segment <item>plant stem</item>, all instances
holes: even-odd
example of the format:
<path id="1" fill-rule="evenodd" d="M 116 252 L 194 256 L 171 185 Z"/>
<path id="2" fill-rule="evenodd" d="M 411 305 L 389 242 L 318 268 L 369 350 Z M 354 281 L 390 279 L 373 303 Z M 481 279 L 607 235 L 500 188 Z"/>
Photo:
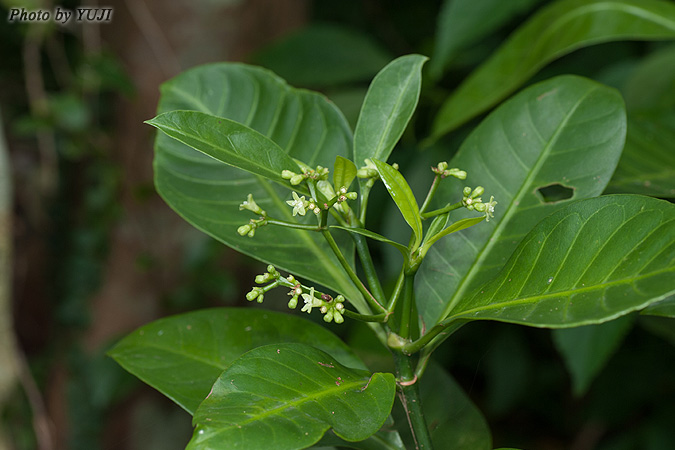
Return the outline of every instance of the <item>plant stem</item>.
<path id="1" fill-rule="evenodd" d="M 356 249 L 368 283 L 368 285 L 374 296 L 379 302 L 383 302 L 385 299 L 385 295 L 373 263 L 370 252 L 368 248 L 367 241 L 364 236 L 354 233 L 350 233 L 355 243 Z"/>
<path id="2" fill-rule="evenodd" d="M 372 315 L 364 315 L 347 309 L 343 309 L 340 313 L 346 317 L 358 320 L 365 322 L 377 322 L 382 323 L 386 322 L 388 318 L 388 314 L 384 313 Z"/>
<path id="3" fill-rule="evenodd" d="M 354 285 L 361 293 L 369 304 L 377 311 L 384 313 L 388 311 L 376 300 L 356 274 L 342 253 L 331 234 L 328 230 L 322 230 L 322 233 L 332 250 Z"/>
<path id="4" fill-rule="evenodd" d="M 444 336 L 451 334 L 462 326 L 465 323 L 461 321 L 448 321 L 446 322 L 442 321 L 429 330 L 429 331 L 418 339 L 403 346 L 402 352 L 408 355 L 411 355 L 423 349 L 427 350 L 426 346 L 434 340 L 439 334 L 443 333 Z M 438 345 L 432 345 L 434 349 Z"/>
<path id="5" fill-rule="evenodd" d="M 394 310 L 397 303 L 403 291 L 404 282 L 405 278 L 405 273 L 403 269 L 402 269 L 396 282 L 394 289 L 387 305 L 387 310 L 392 311 Z"/>
<path id="6" fill-rule="evenodd" d="M 403 293 L 403 302 L 402 307 L 400 310 L 402 313 L 400 319 L 400 327 L 398 331 L 399 336 L 405 339 L 409 339 L 411 335 L 411 322 L 416 318 L 413 318 L 414 287 L 414 278 L 415 274 L 406 273 L 405 275 Z"/>
<path id="7" fill-rule="evenodd" d="M 266 222 L 268 224 L 281 226 L 289 228 L 304 230 L 309 231 L 321 231 L 322 228 L 315 225 L 308 225 L 290 222 L 281 221 L 267 218 Z"/>
<path id="8" fill-rule="evenodd" d="M 440 182 L 441 177 L 437 174 L 435 176 L 431 186 L 427 195 L 420 209 L 420 213 L 423 217 L 423 214 L 426 209 L 433 198 Z"/>
<path id="9" fill-rule="evenodd" d="M 456 202 L 458 203 L 450 204 L 448 205 L 443 208 L 435 210 L 425 213 L 421 214 L 422 219 L 426 219 L 432 217 L 463 207 L 463 206 L 462 202 Z"/>
<path id="10" fill-rule="evenodd" d="M 395 353 L 395 360 L 397 375 L 397 382 L 399 389 L 399 399 L 401 400 L 414 440 L 416 450 L 432 450 L 433 448 L 430 435 L 424 417 L 418 388 L 417 377 L 414 372 L 412 358 L 399 353 Z"/>

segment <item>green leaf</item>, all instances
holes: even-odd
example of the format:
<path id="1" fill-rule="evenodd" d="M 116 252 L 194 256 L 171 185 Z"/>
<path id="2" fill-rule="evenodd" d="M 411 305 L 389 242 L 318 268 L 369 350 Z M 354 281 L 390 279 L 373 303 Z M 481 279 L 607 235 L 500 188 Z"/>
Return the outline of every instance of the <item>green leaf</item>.
<path id="1" fill-rule="evenodd" d="M 641 312 L 641 314 L 646 315 L 662 316 L 663 317 L 675 318 L 675 296 L 671 296 L 671 297 L 650 305 Z"/>
<path id="2" fill-rule="evenodd" d="M 371 36 L 350 28 L 326 24 L 320 24 L 306 27 L 272 44 L 253 56 L 253 63 L 270 69 L 291 83 L 300 86 L 323 87 L 352 82 L 369 80 L 392 59 L 389 52 L 373 40 Z"/>
<path id="3" fill-rule="evenodd" d="M 663 111 L 648 115 L 641 114 L 630 115 L 625 147 L 616 170 L 605 192 L 612 193 L 629 193 L 656 196 L 663 198 L 675 198 L 675 153 L 672 146 L 675 141 L 675 111 Z"/>
<path id="4" fill-rule="evenodd" d="M 408 255 L 408 248 L 400 243 L 393 241 L 379 234 L 364 228 L 344 227 L 335 225 L 330 227 L 344 230 L 348 232 L 362 235 L 378 241 L 386 243 L 394 247 L 399 250 L 404 257 Z"/>
<path id="5" fill-rule="evenodd" d="M 416 249 L 421 241 L 423 230 L 418 204 L 410 187 L 401 173 L 388 164 L 373 158 L 373 162 L 383 183 L 408 225 L 412 228 L 415 238 L 412 248 Z"/>
<path id="6" fill-rule="evenodd" d="M 420 384 L 420 395 L 426 422 L 429 428 L 434 448 L 446 450 L 490 450 L 492 446 L 492 437 L 486 421 L 480 411 L 453 378 L 438 365 L 431 363 L 426 370 Z M 415 448 L 404 411 L 398 404 L 394 410 L 396 423 L 408 448 Z"/>
<path id="7" fill-rule="evenodd" d="M 398 432 L 388 423 L 386 423 L 377 433 L 362 441 L 352 442 L 347 441 L 338 437 L 331 431 L 327 432 L 319 442 L 312 448 L 323 449 L 327 447 L 350 448 L 361 450 L 406 450 Z"/>
<path id="8" fill-rule="evenodd" d="M 354 161 L 357 166 L 363 165 L 366 158 L 377 159 L 386 162 L 391 152 L 403 133 L 417 106 L 421 87 L 421 69 L 428 57 L 414 54 L 400 57 L 390 63 L 375 77 L 370 85 L 359 116 L 354 135 Z"/>
<path id="9" fill-rule="evenodd" d="M 252 129 L 241 124 L 230 120 L 195 111 L 171 111 L 159 115 L 153 119 L 145 122 L 157 128 L 169 136 L 221 162 L 286 185 L 287 181 L 281 177 L 281 171 L 286 170 L 299 172 L 300 168 L 283 150 L 271 140 Z"/>
<path id="10" fill-rule="evenodd" d="M 611 195 L 575 202 L 544 219 L 523 239 L 502 271 L 494 278 L 458 303 L 451 313 L 451 319 L 474 320 L 483 319 L 503 321 L 539 327 L 562 328 L 601 323 L 640 309 L 675 293 L 675 205 L 662 200 L 632 195 Z"/>
<path id="11" fill-rule="evenodd" d="M 437 241 L 443 237 L 456 232 L 466 229 L 479 223 L 485 220 L 485 216 L 480 216 L 482 217 L 477 217 L 461 219 L 451 224 L 441 231 L 435 234 L 430 236 L 423 244 L 423 252 L 425 252 Z"/>
<path id="12" fill-rule="evenodd" d="M 365 311 L 365 303 L 320 234 L 271 226 L 259 229 L 253 239 L 239 236 L 235 230 L 252 219 L 250 211 L 240 211 L 238 207 L 251 193 L 260 207 L 275 219 L 294 221 L 291 208 L 284 202 L 290 198 L 290 191 L 278 183 L 224 164 L 189 147 L 159 132 L 155 142 L 155 182 L 158 192 L 173 209 L 194 226 L 238 251 L 328 287 L 353 300 L 356 308 Z M 295 90 L 269 71 L 239 64 L 222 63 L 203 66 L 187 71 L 163 85 L 158 111 L 192 110 L 237 122 L 267 137 L 289 156 L 312 166 L 331 167 L 337 156 L 348 156 L 351 152 L 352 134 L 341 113 L 323 96 L 303 90 Z M 346 233 L 335 237 L 349 261 L 353 260 L 353 244 Z M 269 147 L 268 142 L 258 138 L 262 145 Z M 275 151 L 274 159 L 283 160 Z"/>
<path id="13" fill-rule="evenodd" d="M 305 344 L 286 343 L 259 347 L 245 354 L 232 364 L 216 381 L 210 394 L 199 407 L 194 416 L 196 430 L 187 448 L 191 450 L 202 449 L 229 449 L 233 448 L 289 450 L 305 448 L 317 442 L 328 429 L 332 428 L 338 436 L 348 441 L 364 440 L 379 430 L 389 415 L 393 404 L 395 389 L 395 380 L 392 374 L 374 373 L 345 367 L 326 353 Z"/>
<path id="14" fill-rule="evenodd" d="M 641 62 L 625 83 L 622 89 L 628 110 L 628 131 L 626 145 L 618 166 L 606 192 L 613 193 L 633 193 L 668 198 L 675 198 L 675 154 L 672 150 L 672 144 L 675 139 L 675 66 L 672 62 L 675 58 L 675 46 L 669 46 L 654 53 Z"/>
<path id="15" fill-rule="evenodd" d="M 438 16 L 434 53 L 430 61 L 430 73 L 435 78 L 439 78 L 444 70 L 460 50 L 467 48 L 497 29 L 512 18 L 528 11 L 543 0 L 445 0 Z"/>
<path id="16" fill-rule="evenodd" d="M 108 352 L 122 367 L 171 399 L 192 414 L 208 394 L 215 380 L 234 360 L 249 350 L 267 344 L 283 342 L 296 342 L 310 344 L 328 353 L 344 365 L 364 369 L 364 365 L 339 338 L 325 328 L 307 320 L 292 315 L 257 309 L 219 308 L 202 310 L 161 319 L 141 327 L 123 339 Z"/>
<path id="17" fill-rule="evenodd" d="M 432 129 L 432 139 L 442 136 L 495 105 L 513 92 L 540 69 L 550 62 L 577 49 L 598 43 L 619 40 L 658 40 L 675 38 L 675 6 L 670 2 L 655 0 L 566 0 L 556 2 L 540 11 L 522 26 L 483 64 L 469 76 L 443 105 L 434 121 Z"/>
<path id="18" fill-rule="evenodd" d="M 429 250 L 416 277 L 416 295 L 418 305 L 428 329 L 439 320 L 448 315 L 459 300 L 491 278 L 500 270 L 524 235 L 544 217 L 563 206 L 569 201 L 597 196 L 603 191 L 617 163 L 623 144 L 626 122 L 622 99 L 616 91 L 584 78 L 573 76 L 560 76 L 532 86 L 506 102 L 489 115 L 468 137 L 450 163 L 450 167 L 459 167 L 468 172 L 467 184 L 485 186 L 483 198 L 493 195 L 497 203 L 494 219 L 454 234 L 450 238 L 440 240 Z M 461 194 L 453 183 L 441 183 L 436 194 L 440 206 L 457 199 Z M 539 190 L 550 186 L 556 186 L 571 193 L 571 199 L 548 203 Z M 458 210 L 452 216 L 471 216 L 475 214 Z"/>
<path id="19" fill-rule="evenodd" d="M 333 186 L 337 189 L 344 187 L 348 189 L 356 176 L 357 169 L 354 163 L 350 160 L 338 155 L 336 158 L 333 171 Z"/>
<path id="20" fill-rule="evenodd" d="M 633 325 L 633 317 L 627 316 L 601 324 L 565 329 L 552 330 L 553 340 L 565 363 L 572 377 L 573 392 L 577 396 L 583 395 L 588 389 L 591 383 L 604 367 L 609 359 L 614 354 Z"/>

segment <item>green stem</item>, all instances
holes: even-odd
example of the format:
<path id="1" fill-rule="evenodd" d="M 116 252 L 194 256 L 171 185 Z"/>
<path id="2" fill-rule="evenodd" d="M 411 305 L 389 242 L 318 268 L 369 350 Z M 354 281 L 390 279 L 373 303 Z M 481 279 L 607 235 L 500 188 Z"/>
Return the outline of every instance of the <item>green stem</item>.
<path id="1" fill-rule="evenodd" d="M 268 224 L 281 226 L 289 228 L 304 230 L 309 231 L 320 231 L 323 229 L 315 225 L 308 225 L 290 222 L 280 221 L 279 220 L 267 219 L 266 223 Z"/>
<path id="2" fill-rule="evenodd" d="M 427 195 L 420 209 L 420 214 L 423 214 L 426 209 L 433 198 L 440 183 L 441 176 L 437 174 L 435 176 L 431 186 Z"/>
<path id="3" fill-rule="evenodd" d="M 356 288 L 359 290 L 366 300 L 375 310 L 384 313 L 388 311 L 376 300 L 356 274 L 342 253 L 331 234 L 328 230 L 322 230 L 322 233 L 338 260 Z"/>
<path id="4" fill-rule="evenodd" d="M 400 325 L 398 333 L 401 338 L 405 339 L 409 339 L 411 335 L 411 321 L 416 319 L 413 316 L 414 288 L 414 280 L 415 272 L 411 273 L 406 273 L 405 275 L 403 293 L 403 302 L 401 310 Z"/>
<path id="5" fill-rule="evenodd" d="M 364 183 L 361 189 L 360 202 L 360 207 L 359 222 L 363 225 L 365 225 L 366 215 L 369 196 L 370 191 L 372 186 L 370 186 L 366 183 Z"/>
<path id="6" fill-rule="evenodd" d="M 388 314 L 384 313 L 372 315 L 365 315 L 357 313 L 347 309 L 343 309 L 340 313 L 346 317 L 358 320 L 365 322 L 377 322 L 382 323 L 386 322 L 388 318 Z"/>
<path id="7" fill-rule="evenodd" d="M 368 285 L 374 296 L 379 302 L 383 302 L 386 297 L 383 290 L 378 276 L 373 263 L 366 239 L 364 236 L 354 233 L 350 233 L 355 243 L 357 253 L 365 274 Z"/>
<path id="8" fill-rule="evenodd" d="M 397 381 L 399 389 L 399 399 L 401 400 L 412 434 L 416 450 L 432 450 L 433 448 L 430 435 L 425 420 L 418 388 L 418 379 L 413 370 L 413 362 L 411 357 L 396 353 L 395 360 L 397 375 Z"/>
<path id="9" fill-rule="evenodd" d="M 394 289 L 387 305 L 387 310 L 392 311 L 394 310 L 397 303 L 403 291 L 404 282 L 405 278 L 405 271 L 402 269 L 396 282 Z"/>
<path id="10" fill-rule="evenodd" d="M 421 215 L 422 219 L 426 219 L 432 217 L 452 211 L 459 208 L 463 207 L 463 206 L 462 202 L 456 202 L 458 203 L 448 205 L 443 208 L 435 210 L 422 214 Z"/>
<path id="11" fill-rule="evenodd" d="M 403 346 L 402 352 L 408 355 L 411 355 L 423 349 L 424 348 L 426 354 L 429 348 L 429 352 L 436 348 L 440 342 L 427 347 L 434 339 L 442 333 L 442 337 L 441 341 L 464 325 L 464 321 L 448 320 L 439 323 L 418 339 Z"/>

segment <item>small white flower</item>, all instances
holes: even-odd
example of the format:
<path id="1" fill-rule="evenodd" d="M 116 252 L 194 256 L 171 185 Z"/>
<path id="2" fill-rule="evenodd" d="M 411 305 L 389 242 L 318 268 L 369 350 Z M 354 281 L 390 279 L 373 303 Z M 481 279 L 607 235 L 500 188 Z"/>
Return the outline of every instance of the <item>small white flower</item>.
<path id="1" fill-rule="evenodd" d="M 298 195 L 296 192 L 292 192 L 293 200 L 285 201 L 288 205 L 293 207 L 293 216 L 299 214 L 302 216 L 304 216 L 306 212 L 307 201 L 306 201 L 304 196 L 300 197 Z"/>
<path id="2" fill-rule="evenodd" d="M 302 309 L 301 308 L 301 312 L 304 312 L 311 313 L 312 308 L 314 304 L 314 288 L 312 287 L 309 294 L 302 294 L 302 297 L 305 303 Z"/>

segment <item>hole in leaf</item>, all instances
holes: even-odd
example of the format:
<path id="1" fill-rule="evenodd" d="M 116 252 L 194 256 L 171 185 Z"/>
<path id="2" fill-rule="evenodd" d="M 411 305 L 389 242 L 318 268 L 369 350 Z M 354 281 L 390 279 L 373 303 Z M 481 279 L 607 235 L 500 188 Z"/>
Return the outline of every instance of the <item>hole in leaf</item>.
<path id="1" fill-rule="evenodd" d="M 553 203 L 563 201 L 572 198 L 574 193 L 574 189 L 570 188 L 558 183 L 557 183 L 539 188 L 537 192 L 544 203 Z"/>

